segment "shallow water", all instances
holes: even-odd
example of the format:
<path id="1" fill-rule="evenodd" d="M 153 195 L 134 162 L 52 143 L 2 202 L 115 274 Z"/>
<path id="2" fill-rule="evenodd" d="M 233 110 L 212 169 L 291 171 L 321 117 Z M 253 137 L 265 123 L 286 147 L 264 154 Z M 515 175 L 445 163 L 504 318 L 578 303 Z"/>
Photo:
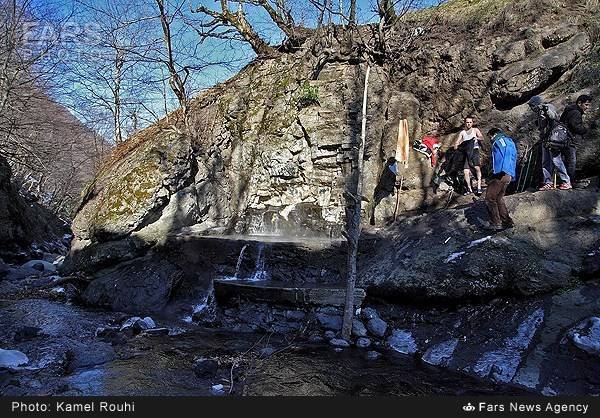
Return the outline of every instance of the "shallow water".
<path id="1" fill-rule="evenodd" d="M 379 350 L 384 354 L 379 360 L 364 360 L 365 350 L 350 347 L 338 353 L 328 345 L 317 345 L 299 341 L 290 341 L 283 336 L 215 331 L 157 319 L 158 326 L 170 327 L 172 336 L 136 336 L 114 344 L 115 358 L 109 362 L 68 372 L 66 351 L 73 345 L 84 343 L 92 352 L 101 342 L 94 335 L 96 328 L 119 321 L 126 316 L 42 299 L 0 301 L 0 340 L 2 348 L 18 349 L 31 359 L 29 367 L 10 372 L 0 372 L 0 394 L 5 395 L 203 395 L 226 394 L 239 395 L 402 395 L 425 394 L 468 395 L 487 394 L 523 394 L 519 389 L 486 383 L 478 379 L 440 369 L 388 350 Z M 196 358 L 215 358 L 219 363 L 218 372 L 213 376 L 197 377 L 193 369 Z M 13 334 L 21 326 L 35 326 L 41 328 L 41 335 L 24 341 L 14 341 Z M 223 385 L 223 392 L 212 390 L 213 385 Z M 264 348 L 275 352 L 267 357 Z"/>

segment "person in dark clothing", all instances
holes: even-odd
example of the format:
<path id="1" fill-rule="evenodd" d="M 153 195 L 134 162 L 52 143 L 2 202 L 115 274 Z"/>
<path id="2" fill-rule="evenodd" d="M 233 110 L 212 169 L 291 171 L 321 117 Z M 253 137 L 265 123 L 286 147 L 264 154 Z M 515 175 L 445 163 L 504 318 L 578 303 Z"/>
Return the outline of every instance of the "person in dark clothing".
<path id="1" fill-rule="evenodd" d="M 375 209 L 382 199 L 391 195 L 393 196 L 396 185 L 397 166 L 395 157 L 389 157 L 386 162 L 385 167 L 375 188 L 371 208 L 370 224 L 375 225 Z"/>
<path id="2" fill-rule="evenodd" d="M 472 150 L 473 141 L 467 141 L 460 144 L 456 149 L 452 148 L 448 150 L 447 166 L 445 170 L 447 182 L 453 187 L 456 192 L 462 194 L 467 193 L 470 189 L 464 179 L 464 171 L 465 167 L 468 167 L 469 156 Z"/>
<path id="3" fill-rule="evenodd" d="M 555 169 L 561 180 L 561 188 L 566 189 L 571 188 L 571 181 L 567 173 L 561 152 L 557 150 L 553 150 L 543 145 L 547 139 L 551 134 L 554 123 L 560 119 L 555 107 L 550 103 L 544 103 L 540 96 L 533 96 L 528 102 L 529 106 L 536 116 L 536 126 L 538 126 L 540 142 L 539 142 L 542 165 L 542 184 L 539 190 L 542 191 L 555 189 L 551 178 Z"/>
<path id="4" fill-rule="evenodd" d="M 576 146 L 583 146 L 583 137 L 588 131 L 583 122 L 583 115 L 588 112 L 591 106 L 592 97 L 588 95 L 582 95 L 577 98 L 576 103 L 567 106 L 561 115 L 560 120 L 567 128 L 571 134 L 572 138 L 571 144 L 563 151 L 563 159 L 572 184 L 575 182 L 576 158 Z"/>

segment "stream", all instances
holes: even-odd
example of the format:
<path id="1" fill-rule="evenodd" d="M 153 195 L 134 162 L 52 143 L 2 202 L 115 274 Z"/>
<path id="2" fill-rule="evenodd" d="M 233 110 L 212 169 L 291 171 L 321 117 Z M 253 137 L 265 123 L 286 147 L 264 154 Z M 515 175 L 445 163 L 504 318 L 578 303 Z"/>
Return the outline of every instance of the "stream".
<path id="1" fill-rule="evenodd" d="M 29 357 L 29 364 L 10 370 L 0 370 L 0 393 L 5 396 L 42 395 L 184 395 L 214 396 L 235 395 L 396 395 L 439 394 L 450 395 L 521 394 L 526 392 L 512 387 L 488 383 L 470 376 L 433 367 L 391 350 L 380 349 L 382 356 L 374 361 L 365 359 L 366 351 L 358 348 L 335 349 L 325 343 L 318 344 L 277 334 L 229 332 L 202 328 L 194 325 L 155 318 L 158 327 L 167 327 L 169 335 L 128 335 L 124 333 L 103 334 L 97 330 L 123 321 L 128 315 L 82 307 L 64 301 L 47 299 L 42 297 L 0 301 L 0 340 L 3 348 L 21 351 Z M 211 359 L 219 366 L 207 371 L 194 365 L 201 359 Z"/>

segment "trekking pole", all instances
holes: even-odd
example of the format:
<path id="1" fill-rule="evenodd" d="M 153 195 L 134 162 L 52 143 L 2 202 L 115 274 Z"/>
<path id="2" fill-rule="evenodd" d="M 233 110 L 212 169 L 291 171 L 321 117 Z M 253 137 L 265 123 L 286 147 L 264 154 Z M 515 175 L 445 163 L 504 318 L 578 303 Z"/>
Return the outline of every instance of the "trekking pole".
<path id="1" fill-rule="evenodd" d="M 516 190 L 519 192 L 522 184 L 523 182 L 523 176 L 525 169 L 527 165 L 527 158 L 529 151 L 529 146 L 527 146 L 524 155 L 523 159 L 523 163 L 521 167 L 520 174 L 517 184 Z"/>
<path id="2" fill-rule="evenodd" d="M 524 169 L 523 177 L 520 191 L 522 192 L 526 189 L 527 183 L 527 179 L 529 172 L 530 164 L 531 166 L 532 155 L 533 145 L 532 147 L 528 149 L 528 154 L 526 157 L 526 161 Z"/>
<path id="3" fill-rule="evenodd" d="M 444 207 L 445 210 L 449 205 L 452 199 L 454 190 L 455 189 L 451 188 L 449 194 L 448 200 L 445 206 Z"/>
<path id="4" fill-rule="evenodd" d="M 527 167 L 525 174 L 524 182 L 522 186 L 522 191 L 524 191 L 527 185 L 527 180 L 529 175 L 530 167 L 531 169 L 531 164 L 533 157 L 533 151 L 534 147 L 533 145 L 530 151 Z"/>
<path id="5" fill-rule="evenodd" d="M 404 176 L 402 175 L 401 177 L 400 186 L 397 193 L 397 197 L 395 209 L 393 219 L 394 217 L 394 223 L 396 220 L 398 207 L 399 205 L 399 199 L 401 191 L 402 191 L 403 181 Z"/>

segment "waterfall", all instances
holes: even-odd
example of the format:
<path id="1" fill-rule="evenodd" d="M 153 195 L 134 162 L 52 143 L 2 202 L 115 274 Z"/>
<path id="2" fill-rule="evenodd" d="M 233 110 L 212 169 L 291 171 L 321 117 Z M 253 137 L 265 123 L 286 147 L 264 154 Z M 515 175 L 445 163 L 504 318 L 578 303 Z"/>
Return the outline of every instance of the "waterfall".
<path id="1" fill-rule="evenodd" d="M 239 274 L 245 251 L 248 246 L 248 244 L 245 244 L 242 248 L 238 257 L 238 259 L 236 265 L 235 273 L 233 279 L 239 279 Z"/>
<path id="2" fill-rule="evenodd" d="M 261 242 L 262 243 L 258 243 L 257 254 L 254 271 L 248 276 L 244 276 L 242 273 L 242 264 L 246 250 L 249 244 L 245 244 L 242 248 L 238 257 L 234 276 L 226 276 L 219 278 L 222 280 L 239 280 L 254 281 L 267 280 L 269 276 L 265 266 L 265 252 L 264 250 L 265 244 Z"/>
<path id="3" fill-rule="evenodd" d="M 211 282 L 210 287 L 200 303 L 192 306 L 192 313 L 183 317 L 182 320 L 187 323 L 192 323 L 194 315 L 202 312 L 213 306 L 215 302 L 214 288 Z"/>
<path id="4" fill-rule="evenodd" d="M 264 243 L 259 243 L 258 248 L 257 261 L 256 259 L 255 269 L 252 275 L 248 280 L 253 281 L 267 280 L 269 277 L 268 273 L 265 268 Z"/>

